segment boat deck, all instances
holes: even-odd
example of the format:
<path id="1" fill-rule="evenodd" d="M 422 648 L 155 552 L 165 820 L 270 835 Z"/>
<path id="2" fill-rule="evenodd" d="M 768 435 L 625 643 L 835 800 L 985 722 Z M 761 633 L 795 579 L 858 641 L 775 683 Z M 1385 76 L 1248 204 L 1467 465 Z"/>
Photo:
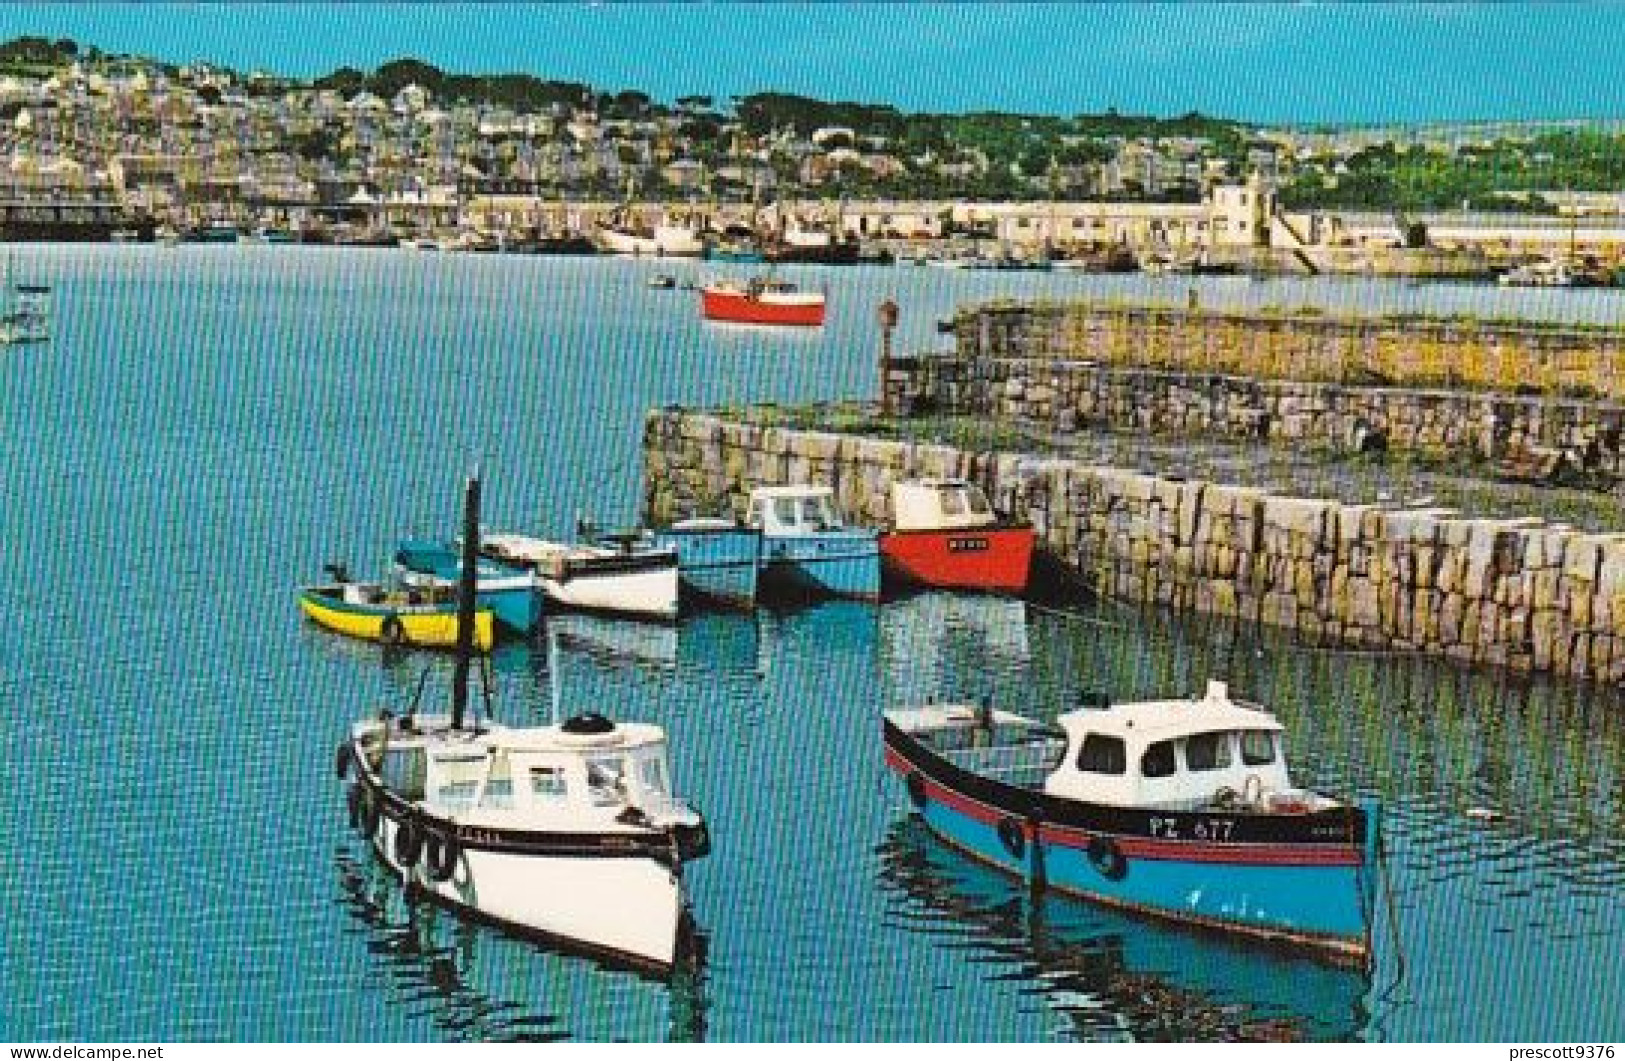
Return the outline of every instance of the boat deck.
<path id="1" fill-rule="evenodd" d="M 968 705 L 950 705 L 888 711 L 886 716 L 893 724 L 951 764 L 970 773 L 1016 787 L 1039 791 L 1066 751 L 1067 742 L 1063 734 L 1055 728 L 1012 713 Z"/>

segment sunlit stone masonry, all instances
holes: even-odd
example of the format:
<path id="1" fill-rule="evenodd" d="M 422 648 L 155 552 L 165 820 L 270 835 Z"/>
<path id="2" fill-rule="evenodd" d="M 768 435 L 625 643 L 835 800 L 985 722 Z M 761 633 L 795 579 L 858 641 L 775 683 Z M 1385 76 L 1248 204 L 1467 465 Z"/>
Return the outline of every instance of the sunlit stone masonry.
<path id="1" fill-rule="evenodd" d="M 1625 681 L 1625 534 L 1590 533 L 1544 525 L 1539 519 L 1470 519 L 1447 509 L 1411 509 L 1274 495 L 1258 489 L 1170 479 L 1075 460 L 983 452 L 818 431 L 796 431 L 680 409 L 650 412 L 644 429 L 645 499 L 649 517 L 662 521 L 692 515 L 743 515 L 746 493 L 756 484 L 831 483 L 850 518 L 875 526 L 887 521 L 891 482 L 913 476 L 962 476 L 981 483 L 997 506 L 1034 522 L 1045 548 L 1108 597 L 1291 630 L 1311 644 L 1416 651 L 1467 663 L 1604 681 Z"/>

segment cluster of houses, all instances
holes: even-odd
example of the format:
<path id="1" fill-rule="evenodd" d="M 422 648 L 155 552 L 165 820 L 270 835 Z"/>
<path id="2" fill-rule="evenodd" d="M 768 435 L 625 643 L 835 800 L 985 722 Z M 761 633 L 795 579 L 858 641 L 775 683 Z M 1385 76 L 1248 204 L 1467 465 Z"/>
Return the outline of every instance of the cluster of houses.
<path id="1" fill-rule="evenodd" d="M 1412 217 L 1284 211 L 1271 179 L 1282 156 L 1300 157 L 1306 146 L 1288 134 L 1259 131 L 1244 162 L 1214 156 L 1200 138 L 1112 141 L 1112 157 L 1035 176 L 1050 192 L 1020 202 L 857 200 L 839 195 L 841 174 L 857 170 L 881 180 L 927 164 L 949 181 L 998 163 L 970 149 L 929 158 L 901 157 L 882 139 L 839 128 L 753 139 L 729 121 L 704 145 L 688 137 L 690 113 L 656 110 L 636 119 L 603 117 L 588 105 L 554 104 L 533 114 L 490 104 L 446 103 L 414 84 L 386 99 L 367 91 L 343 92 L 195 65 L 174 70 L 148 61 L 123 60 L 97 65 L 68 64 L 41 76 L 0 76 L 0 227 L 8 238 L 100 238 L 229 227 L 245 232 L 272 229 L 306 240 L 430 236 L 509 240 L 587 234 L 611 216 L 683 222 L 717 232 L 740 228 L 821 227 L 838 236 L 910 247 L 981 240 L 1016 260 L 1118 246 L 1143 265 L 1175 268 L 1201 263 L 1307 271 L 1430 272 L 1469 275 L 1491 265 L 1539 255 L 1591 255 L 1614 263 L 1625 253 L 1618 208 L 1602 217 L 1531 218 L 1526 215 Z"/>

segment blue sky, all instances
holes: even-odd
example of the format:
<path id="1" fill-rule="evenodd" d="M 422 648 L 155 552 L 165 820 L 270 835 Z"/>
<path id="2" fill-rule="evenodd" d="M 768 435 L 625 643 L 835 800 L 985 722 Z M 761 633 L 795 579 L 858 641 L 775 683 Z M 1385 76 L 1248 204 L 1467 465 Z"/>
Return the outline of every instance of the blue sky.
<path id="1" fill-rule="evenodd" d="M 607 89 L 640 88 L 667 102 L 684 94 L 737 95 L 768 89 L 941 112 L 992 109 L 1063 114 L 1117 110 L 1167 116 L 1190 111 L 1269 122 L 1408 122 L 1437 120 L 1625 117 L 1625 5 L 1147 4 L 1118 5 L 978 4 L 608 4 L 113 4 L 5 5 L 0 8 L 0 38 L 26 34 L 65 36 L 109 50 L 313 75 L 343 64 L 367 68 L 407 54 L 462 72 L 522 71 Z"/>

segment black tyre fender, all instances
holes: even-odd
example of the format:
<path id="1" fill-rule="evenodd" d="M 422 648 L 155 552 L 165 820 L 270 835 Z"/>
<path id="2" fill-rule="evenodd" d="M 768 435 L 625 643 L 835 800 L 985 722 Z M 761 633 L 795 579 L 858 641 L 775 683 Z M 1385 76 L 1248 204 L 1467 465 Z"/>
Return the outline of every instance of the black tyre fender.
<path id="1" fill-rule="evenodd" d="M 1012 858 L 1019 860 L 1024 859 L 1026 852 L 1026 837 L 1022 822 L 1014 817 L 1005 817 L 997 825 L 997 835 L 1002 845 Z"/>
<path id="2" fill-rule="evenodd" d="M 397 615 L 387 615 L 382 622 L 380 632 L 380 641 L 384 644 L 390 646 L 398 646 L 406 643 L 406 635 L 404 625 Z"/>
<path id="3" fill-rule="evenodd" d="M 351 759 L 351 752 L 350 743 L 346 741 L 338 745 L 335 758 L 335 769 L 338 779 L 343 780 L 347 775 Z"/>
<path id="4" fill-rule="evenodd" d="M 924 778 L 920 772 L 915 771 L 908 774 L 905 780 L 905 787 L 911 803 L 917 808 L 923 809 L 928 801 L 927 793 Z"/>
<path id="5" fill-rule="evenodd" d="M 1086 852 L 1088 860 L 1101 875 L 1108 880 L 1115 881 L 1122 880 L 1128 873 L 1128 862 L 1115 841 L 1108 836 L 1096 835 L 1090 841 Z"/>
<path id="6" fill-rule="evenodd" d="M 363 797 L 360 783 L 353 783 L 347 791 L 346 802 L 349 822 L 352 828 L 359 828 L 362 820 L 362 807 Z"/>
<path id="7" fill-rule="evenodd" d="M 450 880 L 455 872 L 462 853 L 460 846 L 453 836 L 434 830 L 428 830 L 423 846 L 422 855 L 425 870 L 431 880 L 437 883 L 442 883 Z"/>
<path id="8" fill-rule="evenodd" d="M 419 825 L 410 818 L 401 820 L 397 826 L 393 842 L 393 850 L 397 863 L 404 868 L 412 867 L 417 863 L 424 844 L 424 834 Z"/>

